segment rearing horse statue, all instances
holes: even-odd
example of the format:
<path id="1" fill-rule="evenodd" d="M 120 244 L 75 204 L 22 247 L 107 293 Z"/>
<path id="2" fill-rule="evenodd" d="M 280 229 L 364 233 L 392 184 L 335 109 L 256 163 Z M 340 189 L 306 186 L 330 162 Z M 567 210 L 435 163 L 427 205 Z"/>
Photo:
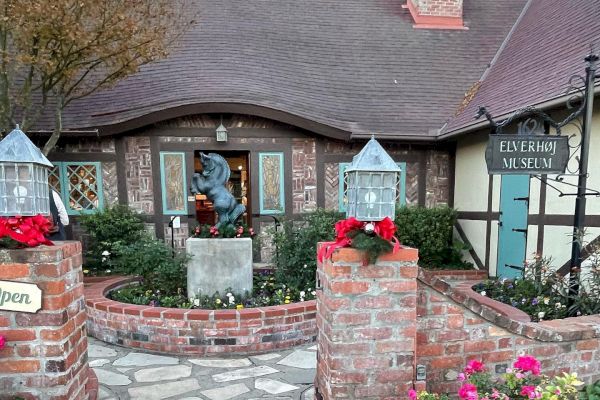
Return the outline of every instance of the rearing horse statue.
<path id="1" fill-rule="evenodd" d="M 213 153 L 205 154 L 200 152 L 200 158 L 203 169 L 202 173 L 194 173 L 191 184 L 191 191 L 194 195 L 198 193 L 205 194 L 209 200 L 213 203 L 215 211 L 218 213 L 218 219 L 217 228 L 223 226 L 230 224 L 234 224 L 239 217 L 245 212 L 245 206 L 237 202 L 232 194 L 225 188 L 230 176 L 230 170 L 227 161 L 220 155 Z"/>

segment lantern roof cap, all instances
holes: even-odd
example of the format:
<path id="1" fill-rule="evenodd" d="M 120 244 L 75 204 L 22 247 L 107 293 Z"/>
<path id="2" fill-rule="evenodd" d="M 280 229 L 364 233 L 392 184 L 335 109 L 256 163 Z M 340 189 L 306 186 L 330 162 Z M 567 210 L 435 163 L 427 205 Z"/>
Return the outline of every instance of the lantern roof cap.
<path id="1" fill-rule="evenodd" d="M 353 157 L 352 162 L 345 171 L 380 171 L 399 172 L 402 170 L 373 136 L 371 138 L 359 153 Z"/>
<path id="2" fill-rule="evenodd" d="M 49 167 L 53 167 L 53 165 L 44 155 L 39 148 L 34 145 L 24 132 L 20 130 L 18 124 L 17 127 L 8 134 L 4 139 L 0 141 L 0 162 L 25 163 L 34 163 Z"/>

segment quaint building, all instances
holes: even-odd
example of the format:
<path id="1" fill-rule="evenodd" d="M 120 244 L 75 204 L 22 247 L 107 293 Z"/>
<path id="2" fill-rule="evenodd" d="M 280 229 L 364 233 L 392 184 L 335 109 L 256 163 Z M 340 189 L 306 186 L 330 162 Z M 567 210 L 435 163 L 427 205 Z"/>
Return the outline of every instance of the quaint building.
<path id="1" fill-rule="evenodd" d="M 56 165 L 51 182 L 60 190 L 71 213 L 90 212 L 115 202 L 125 203 L 142 212 L 150 230 L 158 237 L 170 240 L 170 217 L 181 216 L 181 228 L 174 233 L 180 247 L 194 223 L 212 221 L 214 214 L 203 196 L 192 196 L 188 188 L 191 175 L 199 169 L 199 152 L 216 152 L 227 158 L 232 170 L 231 190 L 248 207 L 245 221 L 261 232 L 274 224 L 274 218 L 295 216 L 319 207 L 344 211 L 342 171 L 373 133 L 402 168 L 400 204 L 431 206 L 449 204 L 461 212 L 457 233 L 472 245 L 471 256 L 478 267 L 495 273 L 499 252 L 508 250 L 497 244 L 499 214 L 512 212 L 500 209 L 501 176 L 487 176 L 484 154 L 488 131 L 485 121 L 473 119 L 478 107 L 485 104 L 494 116 L 506 116 L 527 104 L 562 110 L 561 92 L 571 74 L 584 72 L 583 58 L 600 36 L 600 28 L 591 21 L 600 16 L 600 4 L 592 1 L 540 0 L 448 0 L 441 6 L 430 0 L 335 1 L 329 0 L 214 2 L 199 0 L 193 4 L 199 19 L 166 60 L 152 64 L 114 87 L 73 103 L 65 113 L 64 125 L 67 129 L 51 159 Z M 559 198 L 536 179 L 523 178 L 529 188 L 526 235 L 522 234 L 523 256 L 539 250 L 554 255 L 559 266 L 567 260 L 573 198 Z M 600 232 L 600 200 L 588 201 L 588 225 L 594 238 Z M 590 186 L 600 187 L 596 158 L 592 160 Z M 600 149 L 597 117 L 595 121 L 591 148 Z M 77 236 L 79 228 L 75 222 L 71 234 Z"/>

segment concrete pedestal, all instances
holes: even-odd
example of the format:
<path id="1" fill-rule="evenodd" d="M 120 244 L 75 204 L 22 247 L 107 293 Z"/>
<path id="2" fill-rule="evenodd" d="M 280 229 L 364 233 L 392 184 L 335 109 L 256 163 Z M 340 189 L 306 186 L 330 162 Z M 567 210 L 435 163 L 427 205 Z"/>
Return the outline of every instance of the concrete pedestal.
<path id="1" fill-rule="evenodd" d="M 212 295 L 217 291 L 224 295 L 229 287 L 233 293 L 243 295 L 246 291 L 251 292 L 253 284 L 252 255 L 252 240 L 248 238 L 222 239 L 207 239 L 189 238 L 186 242 L 186 253 L 191 256 L 187 270 L 187 284 L 188 296 L 191 297 L 199 293 L 206 295 Z"/>

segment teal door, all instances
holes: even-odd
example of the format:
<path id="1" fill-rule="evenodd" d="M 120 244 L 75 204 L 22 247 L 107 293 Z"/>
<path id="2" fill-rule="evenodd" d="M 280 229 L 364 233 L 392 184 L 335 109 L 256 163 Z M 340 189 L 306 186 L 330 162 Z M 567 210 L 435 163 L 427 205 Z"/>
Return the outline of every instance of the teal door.
<path id="1" fill-rule="evenodd" d="M 527 226 L 530 180 L 530 175 L 502 175 L 501 182 L 500 210 L 499 221 L 497 276 L 509 278 L 513 278 L 521 275 L 521 269 L 526 258 L 527 230 Z"/>

